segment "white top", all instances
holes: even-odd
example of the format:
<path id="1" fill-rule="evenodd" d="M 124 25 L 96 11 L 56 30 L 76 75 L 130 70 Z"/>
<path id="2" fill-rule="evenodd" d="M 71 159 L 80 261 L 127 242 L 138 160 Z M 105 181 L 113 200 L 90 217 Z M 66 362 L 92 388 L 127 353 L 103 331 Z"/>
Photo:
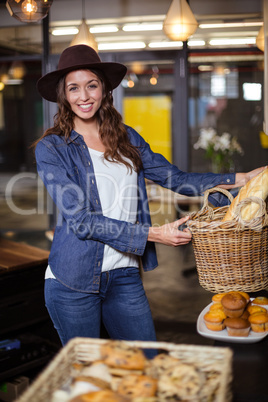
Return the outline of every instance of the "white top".
<path id="1" fill-rule="evenodd" d="M 91 156 L 95 173 L 96 182 L 98 189 L 103 215 L 110 218 L 135 223 L 136 221 L 138 199 L 137 178 L 137 174 L 134 170 L 130 171 L 124 164 L 116 162 L 111 162 L 104 159 L 104 153 L 90 148 L 88 148 Z M 107 245 L 104 245 L 104 256 L 103 260 L 102 271 L 106 271 L 118 268 L 133 266 L 139 267 L 137 256 L 127 253 L 122 253 Z M 45 278 L 54 278 L 49 266 L 47 267 Z M 129 159 L 128 162 L 132 164 Z"/>

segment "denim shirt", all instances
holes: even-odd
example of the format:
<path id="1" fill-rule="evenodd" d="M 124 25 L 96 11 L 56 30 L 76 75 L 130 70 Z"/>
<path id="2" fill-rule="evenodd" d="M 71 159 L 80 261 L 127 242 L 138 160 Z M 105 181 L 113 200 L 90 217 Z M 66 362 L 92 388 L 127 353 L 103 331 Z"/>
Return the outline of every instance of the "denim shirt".
<path id="1" fill-rule="evenodd" d="M 123 253 L 132 253 L 140 257 L 144 271 L 152 270 L 158 266 L 154 242 L 147 241 L 148 233 L 151 222 L 145 183 L 145 178 L 173 191 L 188 196 L 194 196 L 202 194 L 205 190 L 220 184 L 232 184 L 235 180 L 235 174 L 187 173 L 180 170 L 174 165 L 170 164 L 162 155 L 152 152 L 147 142 L 131 127 L 126 126 L 131 143 L 139 149 L 143 166 L 138 175 L 138 207 L 136 224 L 109 218 L 103 215 L 90 153 L 82 136 L 73 130 L 67 142 L 63 136 L 51 135 L 45 137 L 37 144 L 36 151 L 37 170 L 50 195 L 57 206 L 59 214 L 49 258 L 49 265 L 56 278 L 65 285 L 75 290 L 90 293 L 98 293 L 99 287 L 104 248 L 105 243 Z"/>

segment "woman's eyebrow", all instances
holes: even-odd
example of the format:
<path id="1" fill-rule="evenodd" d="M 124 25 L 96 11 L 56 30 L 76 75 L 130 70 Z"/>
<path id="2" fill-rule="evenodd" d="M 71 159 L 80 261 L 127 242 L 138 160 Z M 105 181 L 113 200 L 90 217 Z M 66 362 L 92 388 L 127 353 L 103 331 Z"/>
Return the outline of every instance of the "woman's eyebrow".
<path id="1" fill-rule="evenodd" d="M 100 82 L 98 80 L 94 78 L 94 79 L 89 80 L 86 84 L 86 85 L 92 83 L 93 81 Z M 73 82 L 69 83 L 66 83 L 67 86 L 74 85 L 79 85 L 77 83 Z"/>

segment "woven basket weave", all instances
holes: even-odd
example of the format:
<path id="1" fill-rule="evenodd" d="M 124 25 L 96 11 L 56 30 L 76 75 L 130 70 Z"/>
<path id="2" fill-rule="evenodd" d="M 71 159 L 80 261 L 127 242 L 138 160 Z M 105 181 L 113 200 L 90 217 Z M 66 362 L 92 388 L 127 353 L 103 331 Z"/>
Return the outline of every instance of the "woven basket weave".
<path id="1" fill-rule="evenodd" d="M 203 401 L 218 402 L 230 402 L 232 399 L 231 387 L 232 379 L 232 358 L 233 354 L 230 348 L 176 344 L 164 342 L 129 341 L 121 341 L 128 345 L 144 349 L 157 349 L 161 352 L 165 352 L 178 359 L 183 363 L 192 364 L 205 374 L 206 382 L 203 387 L 204 397 L 193 402 Z M 108 340 L 101 339 L 80 338 L 74 338 L 61 350 L 35 381 L 15 402 L 53 402 L 53 392 L 59 389 L 69 381 L 73 363 L 90 362 L 100 359 L 100 346 Z"/>
<path id="2" fill-rule="evenodd" d="M 249 292 L 259 291 L 268 287 L 268 218 L 267 207 L 265 203 L 262 199 L 255 197 L 250 197 L 240 202 L 235 212 L 235 218 L 231 221 L 221 222 L 222 219 L 227 211 L 228 206 L 217 208 L 213 208 L 208 205 L 208 197 L 210 193 L 218 191 L 223 193 L 232 201 L 233 198 L 229 191 L 216 187 L 205 192 L 204 197 L 204 203 L 202 209 L 196 213 L 190 214 L 190 219 L 187 224 L 192 233 L 192 243 L 196 261 L 196 265 L 200 284 L 204 289 L 216 293 L 238 290 Z M 251 202 L 255 202 L 259 204 L 258 216 L 250 221 L 244 221 L 241 217 L 241 211 L 244 206 Z"/>

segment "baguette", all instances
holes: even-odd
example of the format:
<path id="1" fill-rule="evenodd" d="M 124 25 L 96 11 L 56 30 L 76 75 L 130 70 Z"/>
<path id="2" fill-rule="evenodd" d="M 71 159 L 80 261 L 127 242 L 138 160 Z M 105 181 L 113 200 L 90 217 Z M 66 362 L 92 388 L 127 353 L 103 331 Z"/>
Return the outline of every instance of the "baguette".
<path id="1" fill-rule="evenodd" d="M 262 172 L 253 178 L 244 186 L 240 190 L 238 194 L 234 199 L 231 204 L 222 220 L 223 221 L 232 221 L 235 217 L 235 212 L 238 204 L 243 200 L 250 197 L 254 196 L 262 199 L 265 201 L 268 195 L 268 166 Z M 256 202 L 252 202 L 243 207 L 241 212 L 241 216 L 243 220 L 248 221 L 254 218 L 258 212 L 259 206 Z"/>

